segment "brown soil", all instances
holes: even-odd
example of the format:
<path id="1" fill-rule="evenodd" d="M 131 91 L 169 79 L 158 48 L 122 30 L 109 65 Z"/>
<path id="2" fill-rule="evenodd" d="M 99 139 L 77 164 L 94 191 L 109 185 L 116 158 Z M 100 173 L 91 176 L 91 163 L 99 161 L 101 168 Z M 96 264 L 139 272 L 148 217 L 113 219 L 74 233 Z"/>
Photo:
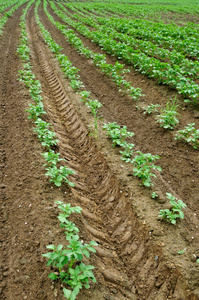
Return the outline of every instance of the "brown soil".
<path id="1" fill-rule="evenodd" d="M 70 189 L 65 185 L 61 188 L 57 188 L 50 184 L 44 175 L 43 159 L 40 154 L 43 150 L 33 130 L 33 123 L 27 119 L 26 109 L 31 100 L 27 90 L 17 79 L 17 73 L 22 64 L 16 53 L 17 45 L 20 35 L 19 25 L 22 8 L 18 10 L 5 26 L 3 35 L 0 41 L 0 54 L 2 63 L 0 67 L 1 102 L 2 116 L 1 124 L 2 146 L 1 156 L 2 176 L 1 189 L 2 193 L 1 208 L 2 225 L 1 236 L 1 247 L 2 251 L 0 295 L 2 299 L 63 299 L 60 283 L 52 283 L 48 277 L 50 270 L 41 254 L 46 252 L 45 245 L 65 243 L 63 230 L 59 228 L 58 211 L 54 201 L 59 200 L 83 207 L 82 215 L 72 217 L 80 229 L 80 238 L 85 241 L 96 240 L 99 244 L 89 263 L 96 266 L 94 272 L 98 283 L 91 286 L 91 290 L 82 291 L 77 299 L 105 299 L 109 300 L 136 299 L 199 299 L 198 265 L 195 260 L 199 258 L 198 215 L 198 152 L 187 145 L 175 142 L 173 132 L 167 132 L 159 128 L 153 117 L 144 115 L 128 97 L 120 94 L 114 84 L 97 70 L 95 66 L 77 53 L 65 40 L 58 30 L 48 21 L 41 6 L 39 13 L 43 23 L 57 43 L 64 48 L 63 53 L 67 55 L 73 64 L 80 69 L 79 73 L 86 89 L 103 104 L 101 114 L 104 122 L 117 122 L 135 133 L 132 142 L 136 144 L 136 149 L 162 156 L 158 163 L 164 171 L 156 178 L 152 191 L 139 186 L 139 181 L 132 176 L 130 167 L 121 161 L 118 150 L 112 148 L 102 129 L 102 121 L 99 126 L 99 137 L 97 141 L 90 136 L 88 129 L 92 121 L 92 117 L 77 95 L 73 92 L 43 40 L 35 22 L 33 6 L 27 14 L 27 28 L 31 46 L 32 63 L 36 76 L 41 82 L 47 118 L 53 125 L 59 140 L 59 151 L 76 174 L 70 178 L 75 184 L 75 188 Z M 160 86 L 133 70 L 129 76 L 135 86 L 141 87 L 145 96 L 142 103 L 156 103 L 165 104 L 168 98 L 174 96 L 175 92 L 164 86 Z M 182 199 L 187 205 L 185 212 L 185 219 L 174 226 L 161 222 L 157 218 L 159 210 L 169 206 L 164 197 L 166 192 L 170 192 Z M 180 110 L 180 128 L 194 121 L 199 128 L 198 112 L 189 107 L 185 110 L 183 106 Z M 94 51 L 99 52 L 99 48 L 84 39 L 85 44 Z M 159 195 L 158 201 L 152 200 L 150 194 L 155 189 Z M 180 256 L 177 252 L 186 248 L 185 252 Z M 109 61 L 114 61 L 110 56 Z"/>

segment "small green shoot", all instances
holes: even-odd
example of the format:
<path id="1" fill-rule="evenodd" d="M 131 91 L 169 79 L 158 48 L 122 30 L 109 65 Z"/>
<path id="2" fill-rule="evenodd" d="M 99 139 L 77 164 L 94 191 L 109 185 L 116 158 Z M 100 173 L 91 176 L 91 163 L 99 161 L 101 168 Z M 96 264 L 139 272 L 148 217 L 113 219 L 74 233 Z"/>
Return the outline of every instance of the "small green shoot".
<path id="1" fill-rule="evenodd" d="M 144 110 L 144 112 L 142 113 L 147 114 L 158 113 L 158 112 L 157 108 L 161 106 L 158 104 L 154 105 L 156 104 L 150 104 L 147 106 L 142 107 Z"/>
<path id="2" fill-rule="evenodd" d="M 184 214 L 182 210 L 181 209 L 186 207 L 186 205 L 182 200 L 174 201 L 176 200 L 175 196 L 174 196 L 170 193 L 165 193 L 167 194 L 167 198 L 171 201 L 168 202 L 171 204 L 171 208 L 170 209 L 166 209 L 160 210 L 159 217 L 163 218 L 161 219 L 166 219 L 167 222 L 171 222 L 170 223 L 175 225 L 178 218 L 183 219 L 184 219 Z"/>
<path id="3" fill-rule="evenodd" d="M 104 124 L 103 129 L 107 131 L 107 136 L 112 139 L 112 145 L 115 146 L 120 146 L 126 148 L 126 150 L 127 152 L 133 148 L 130 147 L 134 144 L 131 144 L 131 146 L 128 146 L 128 145 L 124 143 L 124 141 L 126 138 L 134 136 L 134 133 L 132 132 L 128 132 L 126 126 L 121 127 L 116 122 L 112 123 Z"/>
<path id="4" fill-rule="evenodd" d="M 59 214 L 58 219 L 61 221 L 60 226 L 65 228 L 66 240 L 69 242 L 65 248 L 61 243 L 57 247 L 54 245 L 50 245 L 46 246 L 46 248 L 53 251 L 41 255 L 48 259 L 47 266 L 50 266 L 58 268 L 58 272 L 53 272 L 48 275 L 51 280 L 61 280 L 65 284 L 71 287 L 71 289 L 63 288 L 64 295 L 67 299 L 71 300 L 75 300 L 80 290 L 84 286 L 87 290 L 90 286 L 89 281 L 97 282 L 93 273 L 94 266 L 90 265 L 85 265 L 82 261 L 85 257 L 90 258 L 90 252 L 97 252 L 93 246 L 99 245 L 95 241 L 91 241 L 89 244 L 83 243 L 85 242 L 79 240 L 79 236 L 77 234 L 79 230 L 76 225 L 68 220 L 69 216 L 73 213 L 81 213 L 81 207 L 73 207 L 69 204 L 65 204 L 59 200 L 54 203 L 58 204 L 58 208 L 63 212 Z M 71 230 L 70 224 L 73 224 L 73 229 Z"/>
<path id="5" fill-rule="evenodd" d="M 68 176 L 75 173 L 75 172 L 65 166 L 62 166 L 59 168 L 58 169 L 56 165 L 51 165 L 53 166 L 48 166 L 46 169 L 47 172 L 44 174 L 49 177 L 50 177 L 50 182 L 52 182 L 58 187 L 60 187 L 62 183 L 63 182 L 67 183 L 69 186 L 73 187 L 76 185 L 68 180 Z"/>
<path id="6" fill-rule="evenodd" d="M 172 101 L 167 102 L 166 107 L 167 108 L 162 109 L 161 113 L 157 117 L 157 122 L 159 122 L 161 127 L 162 127 L 165 129 L 170 129 L 172 130 L 179 122 L 179 120 L 177 118 L 178 113 L 177 110 L 178 104 L 176 104 L 176 98 Z"/>
<path id="7" fill-rule="evenodd" d="M 86 101 L 86 106 L 90 108 L 92 113 L 94 117 L 94 132 L 93 134 L 96 139 L 97 139 L 98 135 L 98 126 L 97 122 L 100 117 L 99 115 L 98 117 L 98 111 L 102 106 L 102 104 L 97 100 L 88 99 L 90 100 L 87 103 Z"/>
<path id="8" fill-rule="evenodd" d="M 139 151 L 136 152 L 139 154 L 135 156 L 133 160 L 131 160 L 131 162 L 134 166 L 133 170 L 133 174 L 141 179 L 142 179 L 142 184 L 147 187 L 149 187 L 153 185 L 151 179 L 152 176 L 155 177 L 157 176 L 151 172 L 152 168 L 153 170 L 157 169 L 158 171 L 162 171 L 161 167 L 159 166 L 155 166 L 152 162 L 160 158 L 159 156 L 150 154 L 150 153 L 145 154 Z"/>
<path id="9" fill-rule="evenodd" d="M 180 139 L 184 140 L 188 143 L 192 145 L 194 149 L 197 149 L 199 145 L 199 129 L 197 129 L 193 126 L 195 126 L 195 123 L 191 123 L 186 126 L 185 129 L 177 131 L 175 138 L 176 140 Z"/>
<path id="10" fill-rule="evenodd" d="M 159 197 L 157 193 L 156 192 L 152 192 L 151 196 L 154 200 L 155 199 Z"/>

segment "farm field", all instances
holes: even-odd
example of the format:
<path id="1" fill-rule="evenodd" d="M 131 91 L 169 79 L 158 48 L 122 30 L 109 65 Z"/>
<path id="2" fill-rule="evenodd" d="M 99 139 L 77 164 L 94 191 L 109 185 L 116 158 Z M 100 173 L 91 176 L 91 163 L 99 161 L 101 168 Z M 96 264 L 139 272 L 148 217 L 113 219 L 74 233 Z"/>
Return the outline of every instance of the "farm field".
<path id="1" fill-rule="evenodd" d="M 105 2 L 28 0 L 12 1 L 0 0 L 0 62 L 1 136 L 1 226 L 0 299 L 81 299 L 134 300 L 199 299 L 199 104 L 199 4 L 190 0 L 153 1 L 129 0 L 110 0 Z"/>

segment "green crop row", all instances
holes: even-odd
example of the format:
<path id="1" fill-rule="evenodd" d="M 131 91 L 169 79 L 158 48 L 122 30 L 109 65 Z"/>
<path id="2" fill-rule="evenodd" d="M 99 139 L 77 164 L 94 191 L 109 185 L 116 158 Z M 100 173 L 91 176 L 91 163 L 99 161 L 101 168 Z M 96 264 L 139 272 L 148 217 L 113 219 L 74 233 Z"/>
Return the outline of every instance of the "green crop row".
<path id="1" fill-rule="evenodd" d="M 60 186 L 62 182 L 65 182 L 72 186 L 75 185 L 68 180 L 69 175 L 74 173 L 73 171 L 65 166 L 60 166 L 58 169 L 57 163 L 62 160 L 58 158 L 59 154 L 56 154 L 52 148 L 57 145 L 58 141 L 52 129 L 52 125 L 46 121 L 42 120 L 42 116 L 47 113 L 44 110 L 41 93 L 41 86 L 40 81 L 36 80 L 35 76 L 32 72 L 32 67 L 30 63 L 30 49 L 28 45 L 29 42 L 26 31 L 26 24 L 25 22 L 26 14 L 29 8 L 36 0 L 31 0 L 28 4 L 22 15 L 20 24 L 21 30 L 21 34 L 20 43 L 18 47 L 17 52 L 20 56 L 23 62 L 23 70 L 19 70 L 19 80 L 24 83 L 29 90 L 30 95 L 35 104 L 29 104 L 29 109 L 26 110 L 30 113 L 28 117 L 34 121 L 36 126 L 34 130 L 38 135 L 39 141 L 40 139 L 42 146 L 49 152 L 42 154 L 46 160 L 47 164 L 45 164 L 47 173 L 45 175 L 49 177 L 51 182 L 53 182 L 56 186 Z M 56 155 L 57 159 L 55 160 Z"/>
<path id="2" fill-rule="evenodd" d="M 53 17 L 51 16 L 47 10 L 47 3 L 48 2 L 44 1 L 44 9 L 49 19 L 64 35 L 71 45 L 73 45 L 77 51 L 88 58 L 92 60 L 95 65 L 100 68 L 101 71 L 106 75 L 113 81 L 115 82 L 122 92 L 127 93 L 133 98 L 131 99 L 138 100 L 142 96 L 141 89 L 133 87 L 130 82 L 124 79 L 124 74 L 130 72 L 130 70 L 126 69 L 125 70 L 123 65 L 117 62 L 113 65 L 106 62 L 106 56 L 92 51 L 87 47 L 85 47 L 81 39 L 77 37 L 75 33 L 70 29 L 68 29 L 63 25 L 55 21 Z M 67 22 L 67 19 L 62 11 L 57 9 L 52 0 L 50 3 L 52 8 L 55 12 L 63 21 Z"/>
<path id="3" fill-rule="evenodd" d="M 82 34 L 96 43 L 103 49 L 107 51 L 108 53 L 126 61 L 128 63 L 132 65 L 138 70 L 142 73 L 154 78 L 158 80 L 159 83 L 166 84 L 178 90 L 179 93 L 182 94 L 187 102 L 190 101 L 186 98 L 189 98 L 193 104 L 197 104 L 199 99 L 199 86 L 192 80 L 181 75 L 178 71 L 173 69 L 169 63 L 162 62 L 157 59 L 148 56 L 141 52 L 135 51 L 133 47 L 124 44 L 113 39 L 107 34 L 105 34 L 100 31 L 92 31 L 82 24 L 82 22 L 77 22 L 70 19 L 70 25 L 72 26 Z M 63 5 L 59 4 L 63 9 Z"/>
<path id="4" fill-rule="evenodd" d="M 129 46 L 133 47 L 135 51 L 146 54 L 147 55 L 159 59 L 160 61 L 169 62 L 174 70 L 175 70 L 181 75 L 195 78 L 199 78 L 199 63 L 197 60 L 193 61 L 186 58 L 186 55 L 184 55 L 180 52 L 173 50 L 171 51 L 158 46 L 150 41 L 143 41 L 139 35 L 132 37 L 128 32 L 120 30 L 121 32 L 114 30 L 115 24 L 113 19 L 101 18 L 97 18 L 98 25 L 95 20 L 96 18 L 91 18 L 80 17 L 78 13 L 77 15 L 73 15 L 73 17 L 94 28 L 106 34 L 108 34 L 111 38 L 124 43 Z"/>
<path id="5" fill-rule="evenodd" d="M 21 0 L 17 2 L 17 4 L 12 7 L 9 11 L 5 12 L 5 13 L 0 19 L 0 37 L 3 33 L 3 30 L 2 30 L 9 17 L 13 16 L 12 15 L 20 6 L 29 1 L 30 0 Z M 10 6 L 9 4 L 8 8 Z"/>
<path id="6" fill-rule="evenodd" d="M 65 250 L 61 244 L 56 247 L 53 245 L 48 245 L 47 248 L 54 251 L 42 255 L 48 258 L 47 266 L 51 265 L 58 268 L 59 272 L 59 276 L 54 273 L 50 273 L 49 277 L 53 280 L 59 279 L 73 289 L 71 290 L 63 287 L 64 296 L 70 300 L 74 300 L 82 287 L 89 288 L 89 279 L 96 283 L 96 280 L 91 270 L 95 268 L 89 265 L 85 265 L 82 261 L 83 257 L 90 257 L 89 251 L 96 252 L 95 248 L 92 246 L 98 246 L 96 242 L 92 241 L 88 244 L 79 241 L 79 237 L 78 234 L 79 230 L 74 223 L 70 222 L 68 218 L 72 212 L 81 212 L 81 207 L 71 207 L 70 204 L 65 204 L 62 202 L 57 202 L 62 212 L 58 217 L 61 222 L 60 226 L 65 229 L 67 245 Z M 32 0 L 28 4 L 22 15 L 20 24 L 21 30 L 21 39 L 17 51 L 23 62 L 23 70 L 19 70 L 19 80 L 22 81 L 29 90 L 31 97 L 34 101 L 36 105 L 30 104 L 29 117 L 35 121 L 36 127 L 35 129 L 42 144 L 49 152 L 41 153 L 46 162 L 47 170 L 46 175 L 51 177 L 56 186 L 60 186 L 62 181 L 66 181 L 69 185 L 74 186 L 74 184 L 70 183 L 67 178 L 69 176 L 64 171 L 69 171 L 66 167 L 61 166 L 59 170 L 57 167 L 58 162 L 63 161 L 63 159 L 59 158 L 59 153 L 55 153 L 50 147 L 57 145 L 58 140 L 55 139 L 55 134 L 51 129 L 52 125 L 46 122 L 40 118 L 44 113 L 41 94 L 41 87 L 40 83 L 32 72 L 32 68 L 30 62 L 30 50 L 28 46 L 29 43 L 26 31 L 26 25 L 25 20 L 28 9 L 36 0 Z M 58 172 L 58 173 L 55 179 L 55 168 Z M 39 3 L 38 1 L 37 3 L 36 10 Z M 72 174 L 72 170 L 68 173 Z"/>

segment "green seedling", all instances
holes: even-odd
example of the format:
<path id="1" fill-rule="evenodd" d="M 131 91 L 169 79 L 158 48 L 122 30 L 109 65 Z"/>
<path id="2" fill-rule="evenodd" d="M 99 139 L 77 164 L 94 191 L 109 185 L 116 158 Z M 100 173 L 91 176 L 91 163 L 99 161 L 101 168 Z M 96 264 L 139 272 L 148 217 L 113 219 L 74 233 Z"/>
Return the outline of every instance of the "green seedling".
<path id="1" fill-rule="evenodd" d="M 165 193 L 167 194 L 167 198 L 171 201 L 168 202 L 171 204 L 171 208 L 170 209 L 166 209 L 160 210 L 159 217 L 163 218 L 161 219 L 166 219 L 167 222 L 171 222 L 170 223 L 175 225 L 178 218 L 183 219 L 184 219 L 184 214 L 182 210 L 181 209 L 186 207 L 186 205 L 182 200 L 174 201 L 177 199 L 170 193 Z"/>
<path id="2" fill-rule="evenodd" d="M 53 146 L 57 145 L 58 141 L 58 139 L 55 139 L 56 134 L 52 131 L 47 129 L 41 130 L 37 128 L 35 128 L 34 131 L 37 132 L 39 140 L 41 141 L 42 146 L 48 148 L 48 149 L 52 146 Z"/>
<path id="3" fill-rule="evenodd" d="M 56 204 L 59 204 L 58 207 L 61 211 L 62 209 L 62 213 L 59 214 L 58 219 L 59 219 L 61 223 L 60 222 L 60 227 L 65 228 L 66 239 L 70 238 L 71 236 L 76 235 L 79 231 L 75 224 L 68 220 L 69 216 L 73 213 L 81 213 L 82 208 L 77 206 L 75 207 L 71 207 L 70 203 L 66 204 L 60 201 L 55 201 Z"/>
<path id="4" fill-rule="evenodd" d="M 79 80 L 74 79 L 69 82 L 71 83 L 69 83 L 74 90 L 77 91 L 84 87 L 84 86 L 80 80 Z"/>
<path id="5" fill-rule="evenodd" d="M 155 199 L 159 197 L 157 193 L 155 192 L 154 191 L 151 195 L 152 198 Z"/>
<path id="6" fill-rule="evenodd" d="M 69 284 L 73 290 L 74 291 L 69 290 L 65 288 L 63 289 L 64 295 L 66 298 L 71 300 L 76 298 L 77 295 L 82 287 L 85 287 L 86 289 L 90 288 L 89 280 L 92 280 L 95 284 L 96 280 L 92 271 L 90 271 L 94 269 L 94 266 L 90 265 L 85 265 L 84 263 L 80 263 L 75 269 L 70 268 L 69 271 L 70 275 L 70 279 L 67 282 L 68 286 Z"/>
<path id="7" fill-rule="evenodd" d="M 178 251 L 178 254 L 181 255 L 185 252 L 185 250 L 182 250 Z"/>
<path id="8" fill-rule="evenodd" d="M 42 155 L 50 167 L 56 166 L 58 162 L 62 161 L 66 161 L 64 159 L 60 158 L 59 159 L 60 153 L 55 153 L 53 150 L 49 149 L 49 152 L 41 153 L 41 155 Z M 46 166 L 47 164 L 43 165 Z"/>
<path id="9" fill-rule="evenodd" d="M 68 180 L 68 176 L 75 173 L 75 172 L 65 166 L 61 166 L 60 168 L 56 168 L 58 167 L 53 165 L 46 168 L 47 173 L 46 171 L 45 175 L 49 177 L 50 177 L 50 182 L 53 182 L 56 186 L 60 187 L 62 183 L 63 182 L 67 183 L 69 186 L 73 187 L 76 185 Z"/>
<path id="10" fill-rule="evenodd" d="M 58 204 L 58 208 L 63 212 L 59 214 L 58 219 L 61 221 L 60 226 L 65 228 L 66 232 L 66 237 L 68 244 L 65 248 L 61 243 L 57 247 L 54 245 L 48 245 L 47 248 L 53 251 L 41 255 L 48 259 L 47 266 L 57 267 L 58 272 L 54 272 L 49 274 L 49 278 L 52 280 L 60 280 L 72 288 L 72 290 L 68 289 L 64 287 L 63 290 L 65 297 L 70 300 L 74 300 L 82 287 L 89 288 L 90 286 L 89 281 L 97 282 L 95 278 L 92 271 L 95 267 L 90 265 L 86 266 L 82 261 L 85 257 L 90 258 L 90 252 L 97 252 L 93 246 L 99 245 L 95 241 L 91 241 L 89 244 L 83 243 L 85 242 L 79 240 L 79 236 L 76 234 L 79 230 L 74 224 L 68 220 L 69 216 L 73 213 L 81 213 L 81 207 L 73 207 L 69 204 L 65 204 L 59 200 L 54 203 Z M 73 224 L 73 230 L 71 230 L 70 224 Z"/>
<path id="11" fill-rule="evenodd" d="M 38 137 L 41 142 L 42 146 L 43 146 L 49 149 L 52 145 L 53 146 L 57 145 L 58 141 L 58 139 L 55 139 L 56 134 L 51 130 L 52 125 L 51 124 L 44 121 L 40 118 L 39 118 L 35 121 L 36 127 L 35 129 L 34 127 L 34 131 L 38 134 Z"/>
<path id="12" fill-rule="evenodd" d="M 186 126 L 185 129 L 177 131 L 175 138 L 176 140 L 180 139 L 184 140 L 188 143 L 192 145 L 194 149 L 197 149 L 199 145 L 199 129 L 197 129 L 193 126 L 195 126 L 195 123 L 191 123 Z"/>
<path id="13" fill-rule="evenodd" d="M 90 108 L 92 113 L 94 117 L 94 136 L 97 140 L 98 134 L 98 126 L 97 122 L 100 117 L 99 115 L 98 117 L 98 111 L 102 106 L 102 104 L 97 100 L 89 100 L 86 104 L 86 106 Z"/>
<path id="14" fill-rule="evenodd" d="M 178 113 L 177 110 L 178 104 L 176 104 L 176 99 L 177 101 L 176 97 L 174 100 L 170 102 L 170 101 L 166 103 L 166 108 L 165 108 L 161 111 L 160 115 L 157 116 L 157 122 L 159 122 L 161 127 L 165 128 L 166 129 L 170 129 L 172 130 L 179 122 L 179 120 L 177 118 Z"/>
<path id="15" fill-rule="evenodd" d="M 155 177 L 157 176 L 151 172 L 152 168 L 154 170 L 162 171 L 161 167 L 159 166 L 155 166 L 152 162 L 160 158 L 159 156 L 150 154 L 151 153 L 144 154 L 139 151 L 136 153 L 138 153 L 132 161 L 131 159 L 131 162 L 134 166 L 133 170 L 133 174 L 141 179 L 144 186 L 149 187 L 153 185 L 151 179 L 152 176 Z"/>
<path id="16" fill-rule="evenodd" d="M 130 162 L 131 159 L 130 159 L 134 152 L 132 149 L 133 149 L 135 145 L 131 143 L 127 143 L 125 140 L 121 145 L 124 149 L 123 151 L 120 151 L 120 155 L 121 153 L 122 155 L 121 159 L 126 162 Z"/>
<path id="17" fill-rule="evenodd" d="M 151 104 L 147 106 L 145 106 L 143 107 L 144 111 L 143 113 L 146 114 L 158 113 L 158 112 L 157 108 L 161 106 L 159 104 L 153 105 L 155 104 Z"/>
<path id="18" fill-rule="evenodd" d="M 87 91 L 83 91 L 78 94 L 80 94 L 82 98 L 81 101 L 84 101 L 82 102 L 87 103 L 89 100 L 90 94 L 91 93 Z"/>
<path id="19" fill-rule="evenodd" d="M 37 118 L 44 114 L 46 114 L 46 113 L 43 108 L 43 104 L 44 103 L 40 102 L 39 103 L 35 105 L 33 104 L 29 104 L 29 106 L 30 108 L 25 111 L 29 112 L 29 116 L 28 117 L 29 119 L 33 119 L 35 122 Z"/>
<path id="20" fill-rule="evenodd" d="M 107 130 L 107 136 L 112 139 L 112 145 L 115 147 L 117 145 L 125 148 L 126 144 L 124 142 L 125 138 L 131 137 L 135 135 L 134 134 L 133 132 L 128 132 L 126 126 L 123 126 L 122 128 L 115 122 L 113 123 L 104 124 L 103 129 L 106 130 Z M 133 145 L 132 143 L 131 145 Z M 128 152 L 128 149 L 127 150 Z"/>

